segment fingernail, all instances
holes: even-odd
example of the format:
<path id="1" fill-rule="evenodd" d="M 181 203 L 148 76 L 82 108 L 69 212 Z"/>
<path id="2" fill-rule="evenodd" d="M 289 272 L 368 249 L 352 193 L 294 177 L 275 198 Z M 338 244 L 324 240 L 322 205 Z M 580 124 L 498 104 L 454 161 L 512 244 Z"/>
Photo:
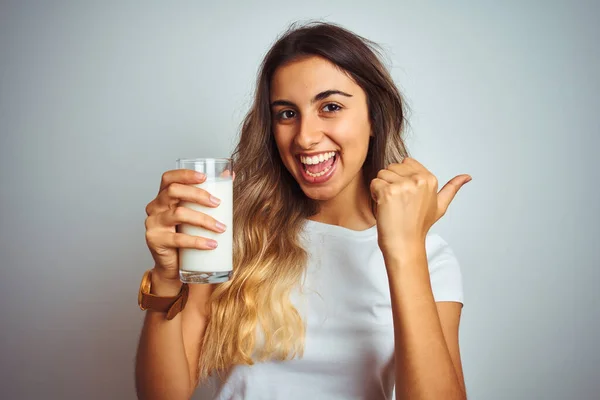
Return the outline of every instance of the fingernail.
<path id="1" fill-rule="evenodd" d="M 466 183 L 470 182 L 472 179 L 470 176 L 465 182 Z"/>
<path id="2" fill-rule="evenodd" d="M 215 249 L 218 245 L 218 243 L 214 240 L 211 239 L 207 240 L 207 246 L 212 249 Z"/>
<path id="3" fill-rule="evenodd" d="M 205 175 L 204 174 L 200 172 L 196 172 L 195 174 L 197 179 L 199 180 L 203 180 L 205 177 Z"/>
<path id="4" fill-rule="evenodd" d="M 222 224 L 222 223 L 217 221 L 216 224 L 217 229 L 221 231 L 222 232 L 224 232 L 226 229 L 226 225 Z"/>
<path id="5" fill-rule="evenodd" d="M 221 201 L 221 200 L 211 195 L 210 198 L 210 202 L 214 204 L 215 205 L 219 205 Z"/>

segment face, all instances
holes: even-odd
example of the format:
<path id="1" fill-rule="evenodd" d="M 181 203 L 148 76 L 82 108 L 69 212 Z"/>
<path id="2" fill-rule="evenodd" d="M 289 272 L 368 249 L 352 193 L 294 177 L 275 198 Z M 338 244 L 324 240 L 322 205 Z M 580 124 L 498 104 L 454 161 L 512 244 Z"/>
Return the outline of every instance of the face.
<path id="1" fill-rule="evenodd" d="M 348 75 L 327 60 L 314 56 L 289 63 L 276 69 L 272 79 L 270 97 L 273 133 L 282 160 L 285 166 L 299 184 L 305 194 L 312 199 L 326 201 L 334 198 L 343 191 L 352 190 L 364 190 L 361 169 L 366 158 L 371 131 L 369 119 L 366 94 Z"/>

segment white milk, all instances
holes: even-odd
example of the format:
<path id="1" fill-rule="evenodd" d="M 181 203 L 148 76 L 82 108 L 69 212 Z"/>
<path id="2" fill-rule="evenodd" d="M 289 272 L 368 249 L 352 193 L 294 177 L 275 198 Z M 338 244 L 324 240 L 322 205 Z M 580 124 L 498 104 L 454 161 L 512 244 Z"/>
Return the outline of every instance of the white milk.
<path id="1" fill-rule="evenodd" d="M 182 223 L 179 228 L 179 232 L 195 236 L 199 236 L 216 240 L 218 244 L 217 248 L 213 250 L 187 249 L 179 248 L 179 263 L 181 271 L 216 272 L 231 271 L 233 267 L 232 257 L 233 231 L 233 195 L 232 178 L 214 178 L 193 186 L 204 189 L 222 201 L 216 208 L 207 207 L 194 203 L 182 202 L 181 205 L 211 216 L 226 225 L 226 232 L 219 233 L 195 226 Z"/>

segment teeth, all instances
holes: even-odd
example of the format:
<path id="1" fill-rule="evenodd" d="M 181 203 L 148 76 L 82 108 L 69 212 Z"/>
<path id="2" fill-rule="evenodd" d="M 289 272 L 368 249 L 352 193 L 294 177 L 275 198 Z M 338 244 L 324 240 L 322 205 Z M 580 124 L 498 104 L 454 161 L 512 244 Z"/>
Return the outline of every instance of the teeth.
<path id="1" fill-rule="evenodd" d="M 335 155 L 335 152 L 329 152 L 327 153 L 323 153 L 317 156 L 308 157 L 306 156 L 301 156 L 300 159 L 303 164 L 312 165 L 317 164 L 321 162 L 323 162 L 329 159 Z"/>
<path id="2" fill-rule="evenodd" d="M 312 177 L 318 177 L 322 176 L 326 173 L 331 169 L 331 167 L 327 167 L 326 169 L 321 172 L 315 174 L 308 171 L 305 171 L 307 175 L 311 176 Z"/>

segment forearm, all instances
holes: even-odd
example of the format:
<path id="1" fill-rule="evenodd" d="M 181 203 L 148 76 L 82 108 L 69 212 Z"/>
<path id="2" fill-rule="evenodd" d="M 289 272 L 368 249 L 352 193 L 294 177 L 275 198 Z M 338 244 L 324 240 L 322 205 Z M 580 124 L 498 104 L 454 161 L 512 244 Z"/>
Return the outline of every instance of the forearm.
<path id="1" fill-rule="evenodd" d="M 466 399 L 465 394 L 460 384 L 457 372 L 454 366 L 444 337 L 430 283 L 425 247 L 424 243 L 406 247 L 400 252 L 384 254 L 389 279 L 394 325 L 396 382 L 396 399 Z"/>
<path id="2" fill-rule="evenodd" d="M 181 313 L 171 320 L 167 320 L 164 313 L 149 311 L 147 310 L 139 342 L 136 360 L 136 388 L 139 399 L 189 399 L 192 393 L 189 368 L 184 345 L 182 327 L 182 317 Z M 153 280 L 153 292 L 162 296 L 172 296 L 177 294 L 179 289 L 173 285 L 161 285 Z"/>

